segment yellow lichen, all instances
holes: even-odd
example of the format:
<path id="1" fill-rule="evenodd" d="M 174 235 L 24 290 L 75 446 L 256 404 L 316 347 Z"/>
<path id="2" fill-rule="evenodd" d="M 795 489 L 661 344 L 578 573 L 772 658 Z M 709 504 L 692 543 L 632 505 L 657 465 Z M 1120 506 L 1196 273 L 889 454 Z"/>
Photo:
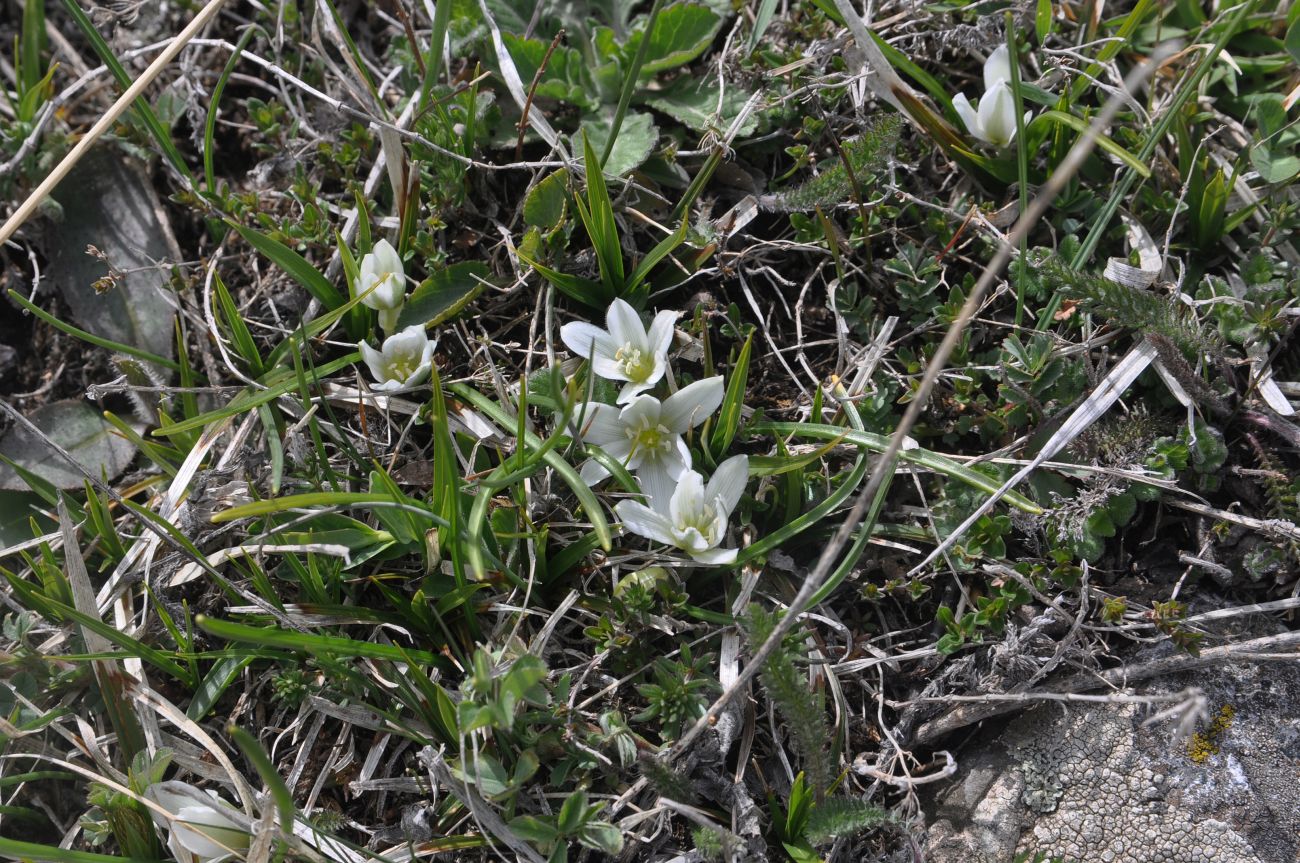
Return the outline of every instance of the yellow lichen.
<path id="1" fill-rule="evenodd" d="M 1234 708 L 1230 705 L 1224 705 L 1204 732 L 1196 732 L 1187 742 L 1187 754 L 1190 759 L 1199 764 L 1203 763 L 1210 757 L 1220 752 L 1219 741 L 1225 732 L 1231 727 L 1235 714 Z"/>

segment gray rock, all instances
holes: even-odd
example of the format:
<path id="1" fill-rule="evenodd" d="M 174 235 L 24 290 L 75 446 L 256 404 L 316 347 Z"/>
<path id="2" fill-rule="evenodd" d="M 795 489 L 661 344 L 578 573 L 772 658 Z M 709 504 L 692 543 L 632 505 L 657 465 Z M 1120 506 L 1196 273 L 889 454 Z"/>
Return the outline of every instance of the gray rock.
<path id="1" fill-rule="evenodd" d="M 1194 759 L 1188 741 L 1175 739 L 1166 723 L 1143 727 L 1144 709 L 1136 704 L 1039 705 L 970 747 L 955 782 L 935 794 L 924 846 L 929 863 L 1009 863 L 1019 854 L 1040 852 L 1076 863 L 1155 863 L 1166 860 L 1223 863 L 1293 863 L 1300 858 L 1300 798 L 1295 789 L 1300 770 L 1300 667 L 1275 663 L 1249 663 L 1158 681 L 1137 691 L 1151 694 L 1177 691 L 1193 685 L 1205 691 L 1213 718 L 1225 705 L 1233 709 L 1230 725 L 1211 735 Z"/>

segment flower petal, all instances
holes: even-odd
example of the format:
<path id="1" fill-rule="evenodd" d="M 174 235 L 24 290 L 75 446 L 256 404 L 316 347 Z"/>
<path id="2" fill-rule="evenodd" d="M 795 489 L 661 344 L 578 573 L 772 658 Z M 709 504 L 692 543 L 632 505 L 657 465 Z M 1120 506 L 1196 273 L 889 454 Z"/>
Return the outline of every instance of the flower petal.
<path id="1" fill-rule="evenodd" d="M 648 335 L 649 348 L 655 355 L 666 354 L 672 344 L 676 320 L 679 313 L 669 310 L 658 312 L 652 321 Z"/>
<path id="2" fill-rule="evenodd" d="M 991 90 L 999 83 L 1010 84 L 1012 71 L 1011 66 L 1011 60 L 1008 45 L 1004 43 L 989 55 L 983 66 L 983 73 L 985 92 Z"/>
<path id="3" fill-rule="evenodd" d="M 637 478 L 652 508 L 657 512 L 665 515 L 671 511 L 671 502 L 676 499 L 678 484 L 660 460 L 644 460 L 637 470 Z"/>
<path id="4" fill-rule="evenodd" d="M 703 423 L 717 410 L 724 396 L 723 378 L 719 375 L 688 384 L 663 402 L 659 420 L 666 428 L 679 434 Z"/>
<path id="5" fill-rule="evenodd" d="M 697 562 L 708 565 L 721 565 L 733 563 L 736 559 L 739 550 L 734 548 L 729 549 L 713 548 L 698 552 L 690 552 L 691 557 Z"/>
<path id="6" fill-rule="evenodd" d="M 384 366 L 385 366 L 383 354 L 379 351 L 373 348 L 367 342 L 359 342 L 358 346 L 363 358 L 371 373 L 377 382 L 382 382 L 385 378 Z"/>
<path id="7" fill-rule="evenodd" d="M 683 473 L 691 468 L 692 462 L 690 451 L 680 436 L 675 439 L 673 447 L 660 455 L 660 460 L 665 470 L 674 481 L 678 481 Z"/>
<path id="8" fill-rule="evenodd" d="M 202 860 L 211 860 L 250 847 L 250 834 L 241 829 L 236 822 L 216 809 L 196 804 L 181 809 L 172 825 L 172 835 L 179 844 Z"/>
<path id="9" fill-rule="evenodd" d="M 393 273 L 399 275 L 404 275 L 404 266 L 399 253 L 386 239 L 381 239 L 373 245 L 371 253 L 375 262 L 377 270 L 381 273 Z"/>
<path id="10" fill-rule="evenodd" d="M 1011 142 L 1016 133 L 1016 124 L 1014 96 L 1006 83 L 999 83 L 986 93 L 979 104 L 979 116 L 985 140 L 997 146 L 1005 146 Z"/>
<path id="11" fill-rule="evenodd" d="M 573 416 L 576 422 L 580 418 L 583 424 L 580 433 L 582 440 L 599 445 L 603 447 L 612 442 L 626 439 L 625 425 L 621 418 L 619 409 L 613 406 L 595 402 L 588 402 L 575 408 Z"/>
<path id="12" fill-rule="evenodd" d="M 640 430 L 654 427 L 662 423 L 662 406 L 658 399 L 647 395 L 639 395 L 622 409 L 620 415 L 620 420 L 625 430 Z"/>
<path id="13" fill-rule="evenodd" d="M 579 321 L 564 324 L 560 331 L 561 341 L 575 356 L 581 359 L 603 358 L 612 361 L 619 346 L 608 332 L 590 323 Z M 607 375 L 597 371 L 603 378 Z"/>
<path id="14" fill-rule="evenodd" d="M 622 523 L 624 529 L 630 532 L 664 544 L 673 545 L 675 541 L 669 522 L 663 515 L 635 501 L 622 500 L 615 507 L 615 512 Z"/>
<path id="15" fill-rule="evenodd" d="M 634 348 L 645 351 L 649 348 L 646 330 L 634 308 L 622 299 L 614 299 L 607 312 L 607 328 L 615 343 L 620 347 L 629 344 Z"/>
<path id="16" fill-rule="evenodd" d="M 146 788 L 144 795 L 147 799 L 157 804 L 160 808 L 173 815 L 194 802 L 193 798 L 174 790 L 179 786 L 193 789 L 196 793 L 201 793 L 196 787 L 180 781 L 174 780 L 169 782 L 155 783 Z M 156 825 L 162 829 L 169 829 L 170 819 L 150 807 L 150 814 Z"/>
<path id="17" fill-rule="evenodd" d="M 698 523 L 705 504 L 704 483 L 700 474 L 692 470 L 682 472 L 677 481 L 677 487 L 672 496 L 668 511 L 670 517 L 674 525 Z"/>
<path id="18" fill-rule="evenodd" d="M 609 476 L 609 472 L 600 463 L 593 459 L 588 459 L 583 465 L 580 470 L 580 477 L 583 482 L 589 486 L 592 486 Z"/>
<path id="19" fill-rule="evenodd" d="M 412 373 L 405 381 L 401 382 L 402 387 L 412 387 L 422 383 L 428 378 L 432 367 L 432 362 L 429 360 L 424 360 Z"/>
<path id="20" fill-rule="evenodd" d="M 629 403 L 642 393 L 652 388 L 659 378 L 653 377 L 652 379 L 644 381 L 628 381 L 621 390 L 616 400 L 618 404 L 625 404 Z M 618 379 L 626 379 L 620 376 Z"/>
<path id="21" fill-rule="evenodd" d="M 734 510 L 746 486 L 748 479 L 748 458 L 744 455 L 736 455 L 721 463 L 709 481 L 705 494 L 706 499 L 711 500 L 717 498 L 721 500 L 724 508 L 722 515 L 726 517 Z"/>
<path id="22" fill-rule="evenodd" d="M 965 94 L 956 94 L 952 101 L 953 106 L 969 133 L 979 139 L 984 140 L 983 132 L 977 112 L 972 106 Z"/>

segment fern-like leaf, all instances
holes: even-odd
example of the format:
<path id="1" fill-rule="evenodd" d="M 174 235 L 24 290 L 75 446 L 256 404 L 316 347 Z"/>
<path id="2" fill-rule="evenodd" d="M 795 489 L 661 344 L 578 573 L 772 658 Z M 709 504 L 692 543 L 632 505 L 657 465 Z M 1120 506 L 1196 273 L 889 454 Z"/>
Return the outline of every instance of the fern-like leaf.
<path id="1" fill-rule="evenodd" d="M 1040 251 L 1033 263 L 1045 285 L 1056 290 L 1063 290 L 1089 310 L 1107 319 L 1114 325 L 1165 337 L 1187 355 L 1211 354 L 1221 357 L 1223 348 L 1217 335 L 1203 328 L 1189 308 L 1147 291 L 1119 284 L 1097 275 L 1074 270 L 1053 254 Z"/>
<path id="2" fill-rule="evenodd" d="M 847 797 L 833 797 L 825 800 L 813 808 L 809 816 L 805 836 L 811 843 L 818 844 L 839 837 L 853 835 L 868 828 L 876 826 L 891 820 L 889 813 L 864 801 Z"/>
<path id="3" fill-rule="evenodd" d="M 764 662 L 759 679 L 784 722 L 792 743 L 800 757 L 810 786 L 819 801 L 827 788 L 832 771 L 830 733 L 827 721 L 823 692 L 811 690 L 805 673 L 801 672 L 795 662 L 795 653 L 790 643 L 782 643 Z M 774 630 L 779 618 L 755 605 L 751 607 L 745 623 L 746 634 L 753 650 L 762 645 Z"/>
<path id="4" fill-rule="evenodd" d="M 882 167 L 892 155 L 899 137 L 902 123 L 898 115 L 888 114 L 873 119 L 863 134 L 842 144 L 843 153 L 852 169 L 853 175 L 851 179 L 843 158 L 838 158 L 817 176 L 792 189 L 759 198 L 759 205 L 766 209 L 783 212 L 807 212 L 820 208 L 829 210 L 851 199 L 853 192 L 853 179 L 864 185 L 868 175 Z"/>

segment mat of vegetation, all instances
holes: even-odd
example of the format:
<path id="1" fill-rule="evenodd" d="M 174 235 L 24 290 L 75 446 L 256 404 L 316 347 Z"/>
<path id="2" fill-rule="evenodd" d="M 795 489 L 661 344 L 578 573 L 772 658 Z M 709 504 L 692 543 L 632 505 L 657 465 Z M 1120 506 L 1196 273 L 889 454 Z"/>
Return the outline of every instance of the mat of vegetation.
<path id="1" fill-rule="evenodd" d="M 1217 707 L 1193 687 L 1170 697 L 1125 695 L 1126 680 L 1214 665 L 1300 660 L 1300 351 L 1300 254 L 1300 5 L 1287 2 L 692 0 L 0 0 L 0 602 L 0 858 L 94 863 L 125 860 L 860 861 L 921 859 L 928 791 L 961 780 L 973 733 L 1043 700 L 1112 694 L 1177 735 L 1214 739 Z M 1137 648 L 1163 644 L 1160 663 L 1129 666 Z"/>

